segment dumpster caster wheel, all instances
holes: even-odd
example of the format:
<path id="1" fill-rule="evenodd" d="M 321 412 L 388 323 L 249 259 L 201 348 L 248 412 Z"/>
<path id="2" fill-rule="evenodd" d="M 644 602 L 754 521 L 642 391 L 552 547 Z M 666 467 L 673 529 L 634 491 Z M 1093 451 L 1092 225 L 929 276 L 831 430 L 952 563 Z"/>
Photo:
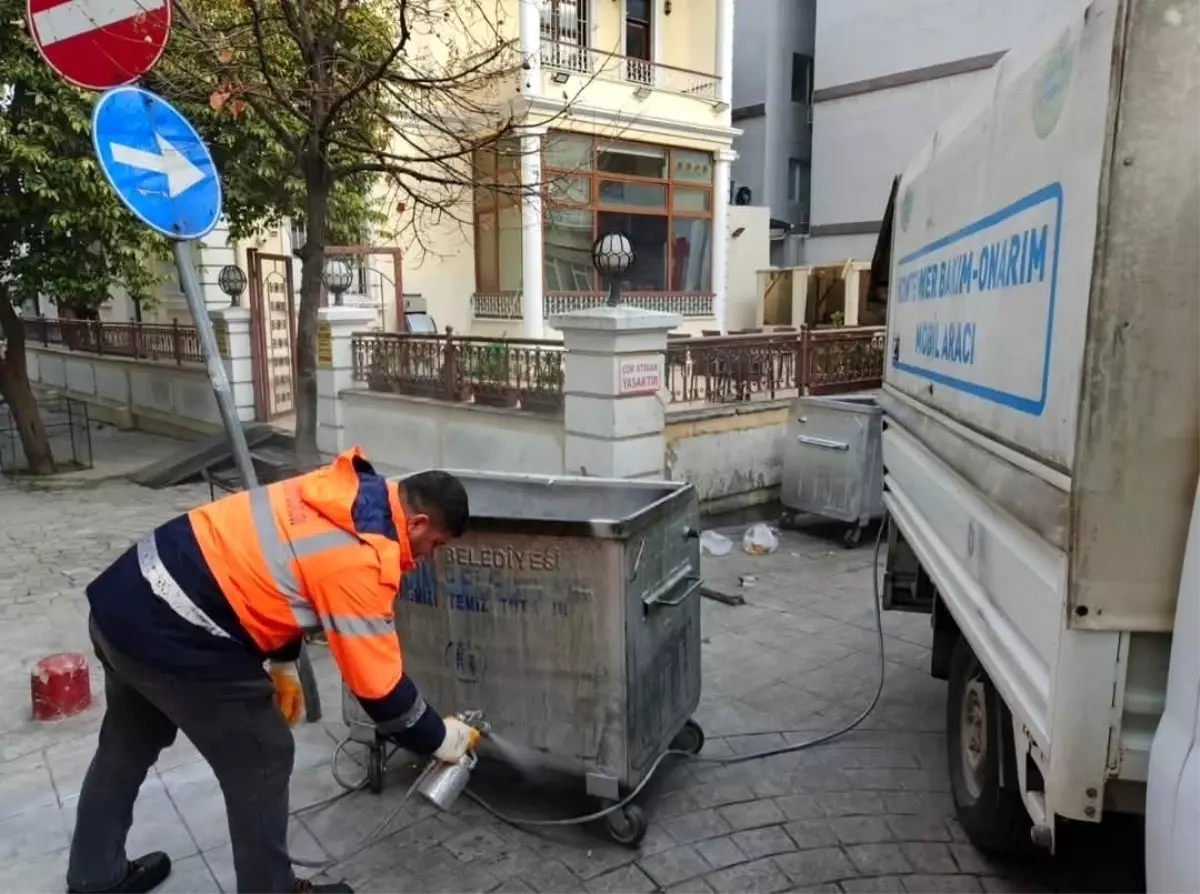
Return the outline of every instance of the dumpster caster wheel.
<path id="1" fill-rule="evenodd" d="M 648 820 L 643 810 L 635 804 L 628 804 L 623 807 L 612 812 L 605 817 L 605 829 L 608 836 L 615 842 L 627 847 L 634 848 L 638 846 L 646 834 L 648 827 Z"/>
<path id="2" fill-rule="evenodd" d="M 369 748 L 367 756 L 367 787 L 372 794 L 381 794 L 384 786 L 384 766 L 385 760 L 383 747 L 377 745 Z"/>
<path id="3" fill-rule="evenodd" d="M 701 727 L 693 720 L 689 719 L 670 743 L 671 750 L 680 751 L 693 755 L 698 755 L 703 749 L 705 742 L 705 736 Z"/>
<path id="4" fill-rule="evenodd" d="M 856 547 L 861 543 L 863 528 L 857 524 L 846 529 L 843 536 L 843 543 L 845 547 L 850 548 Z"/>

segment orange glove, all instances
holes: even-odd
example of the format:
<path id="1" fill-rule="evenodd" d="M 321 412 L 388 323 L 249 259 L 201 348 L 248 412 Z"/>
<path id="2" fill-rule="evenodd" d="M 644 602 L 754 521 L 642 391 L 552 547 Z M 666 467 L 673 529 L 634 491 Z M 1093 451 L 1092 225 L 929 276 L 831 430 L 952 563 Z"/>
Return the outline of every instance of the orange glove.
<path id="1" fill-rule="evenodd" d="M 304 714 L 304 698 L 296 662 L 269 662 L 268 671 L 275 688 L 275 704 L 289 726 L 295 726 L 301 719 Z"/>

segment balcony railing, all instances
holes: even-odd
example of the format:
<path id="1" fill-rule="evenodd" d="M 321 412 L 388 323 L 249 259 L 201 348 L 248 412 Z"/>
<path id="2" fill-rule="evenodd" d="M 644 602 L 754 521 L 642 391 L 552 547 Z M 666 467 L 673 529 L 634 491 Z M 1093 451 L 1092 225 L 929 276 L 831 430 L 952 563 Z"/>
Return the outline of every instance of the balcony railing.
<path id="1" fill-rule="evenodd" d="M 199 337 L 194 327 L 171 324 L 118 323 L 37 317 L 23 321 L 30 341 L 39 341 L 45 346 L 59 345 L 74 351 L 130 358 L 173 361 L 177 364 L 204 362 Z"/>
<path id="2" fill-rule="evenodd" d="M 713 75 L 631 57 L 622 56 L 570 43 L 543 38 L 541 42 L 541 63 L 544 68 L 606 81 L 618 81 L 698 98 L 714 102 L 718 100 L 720 79 Z"/>
<path id="3" fill-rule="evenodd" d="M 696 338 L 671 338 L 667 351 L 667 388 L 674 404 L 739 402 L 802 395 L 843 393 L 880 387 L 883 373 L 885 326 L 819 330 L 803 327 L 799 330 Z"/>
<path id="4" fill-rule="evenodd" d="M 445 335 L 432 336 L 391 333 L 356 333 L 352 338 L 353 377 L 375 391 L 400 393 L 414 396 L 547 413 L 561 413 L 563 406 L 564 353 L 560 342 L 525 339 L 494 339 Z"/>
<path id="5" fill-rule="evenodd" d="M 622 292 L 622 303 L 639 308 L 674 313 L 693 319 L 711 319 L 713 315 L 713 294 L 700 292 L 647 291 L 633 292 Z M 510 292 L 476 293 L 471 297 L 474 319 L 489 320 L 522 320 L 521 292 Z M 544 295 L 543 306 L 544 317 L 604 305 L 608 295 L 598 292 L 549 292 Z"/>

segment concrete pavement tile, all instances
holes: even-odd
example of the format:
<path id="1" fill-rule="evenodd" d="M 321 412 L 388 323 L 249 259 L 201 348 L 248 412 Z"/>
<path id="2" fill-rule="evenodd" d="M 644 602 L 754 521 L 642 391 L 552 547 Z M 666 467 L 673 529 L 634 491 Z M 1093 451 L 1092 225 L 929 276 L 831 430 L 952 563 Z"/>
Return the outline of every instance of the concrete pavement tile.
<path id="1" fill-rule="evenodd" d="M 222 890 L 201 854 L 197 854 L 180 860 L 173 860 L 171 874 L 155 891 L 161 894 L 219 894 Z"/>
<path id="2" fill-rule="evenodd" d="M 834 817 L 839 816 L 874 815 L 882 812 L 883 797 L 878 793 L 858 791 L 820 793 L 815 797 L 824 810 L 827 816 Z"/>
<path id="3" fill-rule="evenodd" d="M 880 877 L 842 880 L 841 889 L 849 894 L 893 894 L 897 892 L 904 894 L 905 890 L 901 878 L 897 876 L 878 876 Z"/>
<path id="4" fill-rule="evenodd" d="M 910 875 L 903 879 L 904 888 L 912 894 L 972 894 L 983 890 L 977 878 L 967 875 L 944 875 L 940 876 L 922 875 Z"/>
<path id="5" fill-rule="evenodd" d="M 672 887 L 665 889 L 664 894 L 710 894 L 713 890 L 709 884 L 703 879 L 698 878 L 686 881 Z"/>
<path id="6" fill-rule="evenodd" d="M 795 885 L 812 885 L 852 877 L 858 874 L 843 851 L 839 848 L 829 847 L 795 852 L 774 858 L 781 869 Z"/>
<path id="7" fill-rule="evenodd" d="M 585 890 L 594 894 L 640 894 L 658 891 L 658 886 L 635 865 L 630 865 L 601 876 L 587 883 Z"/>
<path id="8" fill-rule="evenodd" d="M 69 853 L 68 849 L 62 848 L 39 856 L 16 859 L 0 859 L 0 891 L 13 892 L 29 892 L 29 894 L 57 893 L 65 889 L 65 877 Z"/>
<path id="9" fill-rule="evenodd" d="M 0 864 L 10 861 L 30 860 L 61 849 L 69 844 L 69 833 L 62 810 L 55 804 L 32 809 L 0 821 Z"/>
<path id="10" fill-rule="evenodd" d="M 912 867 L 898 844 L 863 844 L 846 847 L 845 851 L 857 869 L 860 875 L 887 875 L 913 872 Z"/>
<path id="11" fill-rule="evenodd" d="M 949 842 L 951 838 L 944 821 L 941 817 L 920 814 L 885 817 L 887 822 L 897 840 L 913 842 Z M 893 800 L 889 796 L 887 801 L 889 809 Z"/>
<path id="12" fill-rule="evenodd" d="M 661 887 L 668 887 L 691 878 L 702 875 L 714 868 L 695 847 L 684 845 L 641 860 L 637 866 Z"/>
<path id="13" fill-rule="evenodd" d="M 716 894 L 771 894 L 788 890 L 790 886 L 789 879 L 773 859 L 769 857 L 710 873 L 705 880 Z"/>
<path id="14" fill-rule="evenodd" d="M 568 869 L 580 878 L 586 881 L 636 861 L 639 857 L 639 851 L 616 844 L 603 841 L 595 841 L 586 846 L 566 846 L 556 849 L 555 855 Z"/>
<path id="15" fill-rule="evenodd" d="M 806 820 L 823 818 L 827 815 L 816 794 L 799 794 L 780 797 L 776 797 L 776 804 L 789 820 Z"/>
<path id="16" fill-rule="evenodd" d="M 829 820 L 804 820 L 787 823 L 783 828 L 795 843 L 796 847 L 800 849 L 807 849 L 836 846 L 839 842 Z"/>
<path id="17" fill-rule="evenodd" d="M 493 894 L 534 894 L 535 890 L 519 878 L 511 878 L 494 890 Z"/>
<path id="18" fill-rule="evenodd" d="M 422 886 L 420 890 L 426 894 L 473 894 L 489 891 L 501 883 L 482 865 L 442 867 L 431 873 L 423 873 L 417 877 Z"/>
<path id="19" fill-rule="evenodd" d="M 731 838 L 716 838 L 699 842 L 694 845 L 695 848 L 714 869 L 721 869 L 744 862 L 750 859 Z"/>
<path id="20" fill-rule="evenodd" d="M 882 817 L 862 816 L 832 818 L 829 823 L 839 842 L 844 845 L 881 843 L 893 840 L 893 834 L 886 821 Z"/>
<path id="21" fill-rule="evenodd" d="M 200 849 L 159 778 L 149 777 L 143 784 L 134 804 L 133 821 L 126 844 L 127 854 L 133 857 L 152 851 L 160 850 L 166 852 L 174 859 L 182 859 L 197 853 Z M 64 802 L 62 810 L 64 823 L 69 834 L 73 834 L 78 804 L 77 796 Z"/>
<path id="22" fill-rule="evenodd" d="M 972 844 L 960 844 L 956 843 L 950 845 L 950 849 L 959 868 L 964 873 L 987 875 L 998 875 L 1003 874 L 999 865 L 978 850 Z"/>
<path id="23" fill-rule="evenodd" d="M 773 825 L 784 822 L 786 818 L 773 800 L 764 799 L 737 804 L 729 805 L 718 809 L 719 814 L 733 831 L 739 831 Z"/>
<path id="24" fill-rule="evenodd" d="M 39 754 L 33 754 L 0 764 L 0 821 L 32 809 L 56 805 L 57 801 L 49 770 L 43 756 Z"/>
<path id="25" fill-rule="evenodd" d="M 731 831 L 728 825 L 715 810 L 703 810 L 666 820 L 661 824 L 665 831 L 679 844 L 686 844 L 727 834 Z"/>
<path id="26" fill-rule="evenodd" d="M 902 851 L 917 873 L 956 873 L 958 868 L 945 844 L 928 842 L 906 842 L 901 844 Z"/>
<path id="27" fill-rule="evenodd" d="M 729 804 L 755 800 L 756 796 L 748 784 L 734 782 L 713 782 L 691 787 L 688 792 L 698 809 L 702 809 L 720 807 Z"/>
<path id="28" fill-rule="evenodd" d="M 237 891 L 236 876 L 233 859 L 232 843 L 227 843 L 203 851 L 201 855 L 222 891 L 231 892 Z M 323 862 L 331 859 L 331 855 L 326 852 L 306 829 L 293 820 L 289 825 L 288 836 L 288 851 L 294 857 L 313 862 Z M 302 877 L 314 874 L 317 870 L 297 867 L 297 873 Z"/>
<path id="29" fill-rule="evenodd" d="M 557 860 L 548 859 L 537 869 L 523 876 L 523 880 L 540 894 L 560 894 L 564 892 L 581 890 L 582 886 L 581 880 Z"/>
<path id="30" fill-rule="evenodd" d="M 790 836 L 779 826 L 761 828 L 741 831 L 732 835 L 731 839 L 742 852 L 751 860 L 795 850 L 795 844 Z"/>
<path id="31" fill-rule="evenodd" d="M 482 861 L 496 858 L 506 851 L 506 842 L 492 831 L 486 829 L 474 828 L 446 840 L 442 845 L 448 851 L 463 862 Z"/>
<path id="32" fill-rule="evenodd" d="M 88 735 L 48 748 L 45 753 L 45 759 L 50 771 L 56 792 L 60 802 L 64 802 L 79 793 L 84 777 L 96 750 L 98 735 Z"/>

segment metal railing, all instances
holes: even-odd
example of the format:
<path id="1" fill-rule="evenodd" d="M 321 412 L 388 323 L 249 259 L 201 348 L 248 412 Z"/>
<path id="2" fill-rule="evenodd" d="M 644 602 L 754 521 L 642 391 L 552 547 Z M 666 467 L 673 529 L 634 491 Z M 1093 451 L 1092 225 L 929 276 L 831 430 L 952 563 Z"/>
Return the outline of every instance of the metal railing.
<path id="1" fill-rule="evenodd" d="M 618 55 L 571 43 L 542 38 L 539 58 L 543 67 L 550 70 L 567 72 L 609 81 L 620 81 L 716 102 L 720 94 L 720 78 L 714 75 L 690 70 L 642 59 Z"/>
<path id="2" fill-rule="evenodd" d="M 29 342 L 39 341 L 45 346 L 61 346 L 73 351 L 139 359 L 173 361 L 177 364 L 204 362 L 199 337 L 194 327 L 180 325 L 177 321 L 170 324 L 112 323 L 83 320 L 37 318 L 24 320 Z"/>
<path id="3" fill-rule="evenodd" d="M 863 327 L 815 330 L 803 327 L 798 330 L 692 338 L 683 337 L 669 339 L 666 362 L 667 389 L 674 404 L 740 402 L 789 396 L 843 393 L 880 387 L 882 381 L 886 327 Z"/>
<path id="4" fill-rule="evenodd" d="M 525 339 L 496 339 L 450 335 L 429 336 L 392 333 L 357 333 L 352 337 L 353 377 L 375 391 L 399 393 L 428 398 L 556 414 L 563 410 L 564 353 L 560 342 Z"/>
<path id="5" fill-rule="evenodd" d="M 713 294 L 701 292 L 648 291 L 634 292 L 622 292 L 622 303 L 639 308 L 680 314 L 686 318 L 710 320 L 713 316 Z M 491 293 L 477 293 L 472 296 L 472 310 L 475 319 L 522 320 L 520 291 Z M 549 292 L 544 295 L 543 312 L 544 317 L 604 305 L 608 295 L 600 292 Z"/>

